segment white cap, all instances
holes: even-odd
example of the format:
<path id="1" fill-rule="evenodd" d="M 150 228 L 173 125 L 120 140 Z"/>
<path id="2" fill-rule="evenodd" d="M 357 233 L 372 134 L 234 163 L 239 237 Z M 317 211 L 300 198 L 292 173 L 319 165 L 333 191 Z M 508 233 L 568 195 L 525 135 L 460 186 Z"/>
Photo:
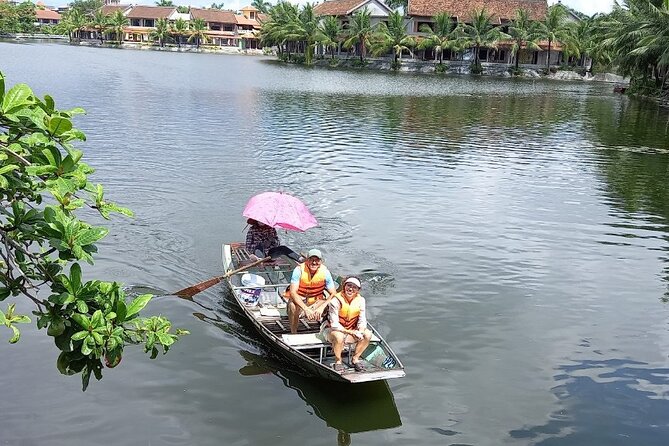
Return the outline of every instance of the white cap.
<path id="1" fill-rule="evenodd" d="M 358 287 L 359 288 L 361 288 L 361 283 L 358 279 L 354 277 L 350 277 L 343 283 L 345 284 L 350 283 Z"/>

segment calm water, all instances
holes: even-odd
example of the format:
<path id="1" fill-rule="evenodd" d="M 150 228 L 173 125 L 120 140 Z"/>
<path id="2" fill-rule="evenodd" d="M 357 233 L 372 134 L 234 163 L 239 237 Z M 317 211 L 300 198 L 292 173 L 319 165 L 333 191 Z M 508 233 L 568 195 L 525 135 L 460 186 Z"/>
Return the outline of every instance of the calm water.
<path id="1" fill-rule="evenodd" d="M 316 70 L 285 66 L 257 58 L 77 48 L 65 46 L 0 43 L 0 66 L 10 83 L 27 82 L 40 94 L 51 93 L 61 107 L 83 106 L 89 113 L 77 122 L 88 135 L 85 159 L 97 169 L 94 180 L 106 185 L 108 196 L 136 211 L 136 219 L 115 219 L 91 276 L 122 281 L 137 289 L 176 290 L 220 273 L 220 243 L 243 238 L 242 208 L 249 197 L 264 190 L 283 190 L 304 198 L 322 225 L 305 234 L 281 233 L 284 242 L 297 249 L 322 247 L 331 270 L 362 275 L 371 317 L 405 362 L 408 377 L 385 384 L 343 388 L 305 378 L 277 359 L 231 311 L 223 285 L 199 295 L 197 305 L 171 297 L 158 297 L 150 307 L 192 332 L 166 356 L 150 362 L 137 350 L 128 351 L 123 363 L 82 394 L 79 377 L 62 377 L 55 368 L 57 352 L 43 331 L 26 330 L 20 346 L 8 346 L 5 331 L 0 332 L 0 445 L 331 445 L 342 444 L 371 445 L 665 445 L 669 434 L 669 233 L 669 112 L 612 93 L 609 85 L 420 76 Z"/>

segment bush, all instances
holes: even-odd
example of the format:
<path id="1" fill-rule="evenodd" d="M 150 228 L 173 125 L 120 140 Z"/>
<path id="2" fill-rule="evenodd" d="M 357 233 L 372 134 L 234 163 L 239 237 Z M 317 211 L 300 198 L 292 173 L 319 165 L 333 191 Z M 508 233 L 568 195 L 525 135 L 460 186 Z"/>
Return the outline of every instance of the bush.
<path id="1" fill-rule="evenodd" d="M 125 345 L 143 343 L 145 351 L 155 358 L 161 349 L 165 353 L 183 332 L 170 333 L 171 323 L 161 316 L 139 318 L 139 313 L 153 296 L 144 294 L 128 302 L 120 282 L 84 281 L 80 262 L 93 263 L 98 242 L 107 235 L 108 229 L 103 226 L 94 226 L 79 218 L 94 211 L 107 220 L 113 212 L 131 216 L 132 212 L 106 200 L 102 185 L 91 183 L 88 177 L 95 171 L 82 161 L 83 153 L 74 146 L 79 141 L 85 141 L 84 133 L 73 127 L 72 117 L 85 112 L 78 108 L 66 111 L 56 109 L 54 100 L 48 95 L 40 100 L 26 84 L 17 84 L 5 93 L 4 75 L 0 74 L 0 204 L 0 302 L 10 298 L 30 300 L 35 306 L 36 325 L 40 329 L 45 328 L 61 352 L 57 361 L 57 370 L 66 375 L 81 373 L 84 391 L 92 375 L 101 380 L 103 364 L 110 368 L 119 364 Z M 13 302 L 4 312 L 0 309 L 0 325 L 12 330 L 11 344 L 19 341 L 20 333 L 15 324 L 32 322 L 28 316 L 16 314 Z M 48 287 L 51 293 L 38 293 L 39 289 Z"/>
<path id="2" fill-rule="evenodd" d="M 401 61 L 397 60 L 393 60 L 390 66 L 391 70 L 396 71 L 400 69 L 401 65 Z"/>
<path id="3" fill-rule="evenodd" d="M 352 61 L 351 66 L 357 68 L 362 68 L 366 67 L 368 63 L 367 60 L 361 60 L 356 58 Z"/>
<path id="4" fill-rule="evenodd" d="M 443 64 L 444 63 L 440 63 L 435 66 L 435 72 L 438 73 L 445 73 L 447 70 L 447 65 Z"/>
<path id="5" fill-rule="evenodd" d="M 522 76 L 523 74 L 523 70 L 522 68 L 513 66 L 508 69 L 508 72 L 513 76 Z"/>
<path id="6" fill-rule="evenodd" d="M 473 61 L 470 66 L 470 70 L 471 74 L 480 75 L 484 72 L 482 71 L 484 71 L 482 66 L 476 63 L 476 61 Z"/>
<path id="7" fill-rule="evenodd" d="M 331 67 L 335 67 L 339 66 L 340 62 L 338 58 L 337 60 L 336 58 L 334 59 L 329 59 L 328 64 Z"/>

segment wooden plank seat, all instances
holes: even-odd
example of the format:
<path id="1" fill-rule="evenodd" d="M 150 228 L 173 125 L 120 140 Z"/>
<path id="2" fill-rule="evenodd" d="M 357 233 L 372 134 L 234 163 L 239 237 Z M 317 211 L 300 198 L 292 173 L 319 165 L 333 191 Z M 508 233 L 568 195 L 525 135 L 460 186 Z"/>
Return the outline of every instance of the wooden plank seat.
<path id="1" fill-rule="evenodd" d="M 281 337 L 285 343 L 298 350 L 319 349 L 319 362 L 323 362 L 324 357 L 327 356 L 327 349 L 331 347 L 331 342 L 322 340 L 318 333 L 299 333 L 297 334 L 282 334 Z M 357 344 L 358 343 L 344 344 L 344 352 L 348 353 L 350 364 L 350 357 Z M 381 340 L 374 334 L 373 334 L 370 342 L 378 342 Z"/>

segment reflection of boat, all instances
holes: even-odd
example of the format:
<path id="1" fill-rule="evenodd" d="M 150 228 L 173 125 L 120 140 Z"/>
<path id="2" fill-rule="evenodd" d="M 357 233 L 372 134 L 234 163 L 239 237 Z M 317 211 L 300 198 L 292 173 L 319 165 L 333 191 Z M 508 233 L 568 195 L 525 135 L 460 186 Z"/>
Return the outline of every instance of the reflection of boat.
<path id="1" fill-rule="evenodd" d="M 256 328 L 263 337 L 279 352 L 308 373 L 328 380 L 349 383 L 358 383 L 396 378 L 405 376 L 403 365 L 392 350 L 370 324 L 369 327 L 374 334 L 372 341 L 361 357 L 367 362 L 367 370 L 358 373 L 350 367 L 342 372 L 335 372 L 330 365 L 335 361 L 329 342 L 324 341 L 319 335 L 320 328 L 318 323 L 302 319 L 297 334 L 290 334 L 285 302 L 278 294 L 288 287 L 292 271 L 296 264 L 292 259 L 282 258 L 273 262 L 263 264 L 249 269 L 254 278 L 252 284 L 242 285 L 243 274 L 234 274 L 227 279 L 232 289 L 234 298 L 242 313 Z M 223 264 L 225 272 L 238 269 L 254 260 L 240 242 L 223 246 Z"/>
<path id="2" fill-rule="evenodd" d="M 326 422 L 328 426 L 346 433 L 354 433 L 391 428 L 401 426 L 401 420 L 392 394 L 386 381 L 358 384 L 353 395 L 348 384 L 304 377 L 297 373 L 289 371 L 275 363 L 269 358 L 243 350 L 239 352 L 249 363 L 239 371 L 244 375 L 262 374 L 270 372 L 279 377 L 284 383 L 288 387 L 296 390 L 301 399 L 314 409 L 315 414 Z"/>

